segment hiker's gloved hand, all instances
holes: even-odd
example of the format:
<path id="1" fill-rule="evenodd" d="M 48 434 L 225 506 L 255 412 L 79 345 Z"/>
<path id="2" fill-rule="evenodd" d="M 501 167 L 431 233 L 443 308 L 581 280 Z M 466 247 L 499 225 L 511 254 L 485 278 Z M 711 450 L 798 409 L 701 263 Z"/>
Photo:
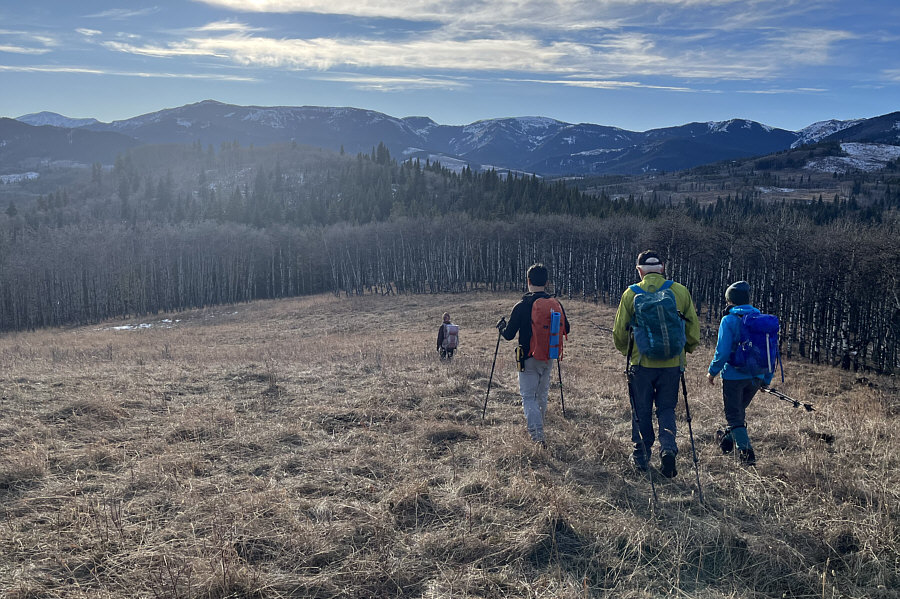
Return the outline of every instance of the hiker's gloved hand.
<path id="1" fill-rule="evenodd" d="M 707 373 L 707 380 L 710 385 L 713 385 L 714 383 L 715 377 L 716 376 L 710 373 Z"/>
<path id="2" fill-rule="evenodd" d="M 496 327 L 500 333 L 503 333 L 507 325 L 507 323 L 504 316 L 504 318 L 502 318 L 497 322 Z"/>

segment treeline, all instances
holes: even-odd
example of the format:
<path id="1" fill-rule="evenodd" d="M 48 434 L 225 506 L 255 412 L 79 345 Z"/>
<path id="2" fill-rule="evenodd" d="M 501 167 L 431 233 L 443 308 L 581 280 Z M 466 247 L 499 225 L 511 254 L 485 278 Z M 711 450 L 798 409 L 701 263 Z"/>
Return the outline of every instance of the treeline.
<path id="1" fill-rule="evenodd" d="M 7 205 L 18 226 L 31 229 L 101 222 L 135 226 L 140 223 L 195 223 L 206 221 L 251 225 L 256 228 L 287 224 L 298 226 L 327 225 L 339 223 L 362 224 L 403 217 L 434 216 L 450 213 L 465 213 L 477 218 L 493 218 L 525 213 L 561 213 L 585 215 L 598 213 L 601 202 L 609 210 L 608 198 L 598 200 L 560 182 L 550 184 L 534 175 L 504 176 L 495 171 L 476 172 L 467 167 L 456 173 L 438 164 L 413 160 L 398 163 L 381 144 L 370 153 L 347 156 L 296 145 L 256 148 L 225 144 L 217 151 L 196 146 L 142 146 L 117 159 L 111 171 L 94 164 L 90 180 L 74 189 L 61 188 L 41 195 L 27 205 Z"/>
<path id="2" fill-rule="evenodd" d="M 744 196 L 703 205 L 691 201 L 677 206 L 649 199 L 612 200 L 532 177 L 501 177 L 498 173 L 450 172 L 435 163 L 395 162 L 381 146 L 368 155 L 340 156 L 306 148 L 246 149 L 229 146 L 216 151 L 196 147 L 148 148 L 121 158 L 112 170 L 94 168 L 84 185 L 45 194 L 8 216 L 0 229 L 0 331 L 78 324 L 221 304 L 323 292 L 339 294 L 459 292 L 477 288 L 520 290 L 526 266 L 537 260 L 549 264 L 558 293 L 615 305 L 623 289 L 634 280 L 634 257 L 641 249 L 655 248 L 667 255 L 669 275 L 689 286 L 710 334 L 718 322 L 727 285 L 741 278 L 751 282 L 757 306 L 782 318 L 784 353 L 847 367 L 895 371 L 899 364 L 900 302 L 896 264 L 900 259 L 896 218 L 868 219 L 864 209 L 846 202 L 827 206 L 764 203 Z"/>
<path id="3" fill-rule="evenodd" d="M 27 233 L 5 257 L 1 271 L 0 327 L 9 330 L 92 322 L 108 318 L 329 291 L 343 294 L 460 292 L 477 288 L 519 290 L 526 266 L 540 259 L 550 266 L 557 293 L 615 305 L 623 289 L 634 280 L 634 257 L 642 248 L 655 247 L 667 256 L 669 275 L 688 285 L 711 335 L 722 311 L 724 289 L 736 279 L 750 280 L 757 306 L 782 318 L 784 353 L 850 368 L 897 369 L 900 310 L 896 264 L 900 257 L 897 232 L 843 222 L 821 227 L 791 220 L 790 215 L 774 214 L 769 218 L 736 219 L 730 227 L 709 227 L 683 216 L 650 221 L 626 215 L 604 219 L 527 215 L 503 221 L 474 220 L 464 215 L 323 227 L 274 226 L 263 229 L 243 225 L 219 224 L 76 227 Z"/>

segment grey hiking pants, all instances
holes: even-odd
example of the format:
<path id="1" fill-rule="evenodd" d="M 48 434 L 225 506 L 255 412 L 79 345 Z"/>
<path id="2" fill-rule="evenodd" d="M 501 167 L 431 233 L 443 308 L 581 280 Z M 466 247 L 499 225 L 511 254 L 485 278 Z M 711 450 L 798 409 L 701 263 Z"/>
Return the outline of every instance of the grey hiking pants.
<path id="1" fill-rule="evenodd" d="M 524 363 L 524 369 L 518 373 L 519 381 L 519 386 L 528 432 L 533 441 L 539 442 L 544 440 L 543 422 L 547 407 L 548 397 L 553 360 L 541 361 L 534 358 L 527 358 Z"/>

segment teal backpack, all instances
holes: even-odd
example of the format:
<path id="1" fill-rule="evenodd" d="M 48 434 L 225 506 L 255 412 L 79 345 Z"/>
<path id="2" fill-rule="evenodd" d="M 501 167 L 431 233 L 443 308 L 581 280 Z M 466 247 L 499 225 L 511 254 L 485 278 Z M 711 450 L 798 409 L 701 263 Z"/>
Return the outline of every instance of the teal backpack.
<path id="1" fill-rule="evenodd" d="M 655 360 L 667 360 L 680 355 L 684 349 L 686 342 L 684 317 L 678 312 L 676 296 L 670 288 L 674 281 L 668 280 L 655 292 L 647 292 L 636 284 L 629 287 L 635 294 L 634 301 L 634 316 L 632 322 L 635 344 L 642 355 Z"/>

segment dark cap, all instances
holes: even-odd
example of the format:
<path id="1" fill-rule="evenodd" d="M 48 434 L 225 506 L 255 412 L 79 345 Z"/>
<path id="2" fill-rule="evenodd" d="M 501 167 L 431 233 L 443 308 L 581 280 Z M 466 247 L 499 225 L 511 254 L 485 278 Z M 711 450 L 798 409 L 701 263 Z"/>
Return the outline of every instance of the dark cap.
<path id="1" fill-rule="evenodd" d="M 748 282 L 744 281 L 738 281 L 729 286 L 726 290 L 725 297 L 727 301 L 734 305 L 744 305 L 750 303 L 750 286 Z"/>
<path id="2" fill-rule="evenodd" d="M 642 251 L 638 256 L 637 261 L 637 266 L 663 266 L 663 261 L 657 252 L 650 250 Z"/>

